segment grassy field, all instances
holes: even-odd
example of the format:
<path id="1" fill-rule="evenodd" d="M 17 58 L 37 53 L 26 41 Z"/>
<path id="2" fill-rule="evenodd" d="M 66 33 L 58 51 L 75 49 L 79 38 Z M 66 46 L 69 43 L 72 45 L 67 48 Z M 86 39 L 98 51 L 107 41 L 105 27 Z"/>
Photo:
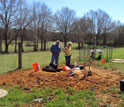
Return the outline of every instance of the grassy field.
<path id="1" fill-rule="evenodd" d="M 0 88 L 8 90 L 9 94 L 4 98 L 0 99 L 0 106 L 3 107 L 12 107 L 19 106 L 23 107 L 24 106 L 29 106 L 33 104 L 33 99 L 41 98 L 42 99 L 41 103 L 47 107 L 99 107 L 98 103 L 100 99 L 97 99 L 95 96 L 95 92 L 91 90 L 77 91 L 69 86 L 67 90 L 66 90 L 51 88 L 46 87 L 35 89 L 33 89 L 29 92 L 25 90 L 24 91 L 24 87 L 15 86 L 13 87 L 4 88 L 6 87 L 0 87 Z M 49 64 L 51 59 L 51 53 L 48 51 L 38 51 L 40 52 L 35 52 L 23 53 L 23 57 L 22 55 L 23 61 L 23 69 L 32 69 L 32 64 L 36 62 L 39 62 L 40 66 L 45 66 Z M 0 74 L 7 73 L 8 71 L 12 71 L 18 68 L 18 54 L 14 54 L 10 53 L 11 54 L 0 54 Z M 124 48 L 115 48 L 113 51 L 113 55 L 112 59 L 108 62 L 104 64 L 102 64 L 99 60 L 98 63 L 96 66 L 101 68 L 102 67 L 105 69 L 119 70 L 120 72 L 124 72 L 124 63 L 112 63 L 111 60 L 114 59 L 124 59 Z M 74 44 L 73 46 L 72 63 L 75 61 L 79 61 L 79 50 L 76 50 L 77 44 Z M 65 62 L 64 53 L 62 52 L 61 52 L 59 60 L 59 65 L 66 63 Z M 112 92 L 109 92 L 105 90 L 104 94 L 115 93 L 115 94 L 119 92 L 120 91 L 115 88 L 110 91 Z M 121 101 L 122 99 L 122 104 L 117 107 L 124 107 L 124 93 L 121 93 L 120 96 Z M 8 51 L 13 52 L 14 50 L 14 44 L 11 44 L 10 46 L 10 50 Z M 25 51 L 31 51 L 34 49 L 32 48 L 25 47 Z M 47 46 L 49 51 L 49 48 L 53 42 L 51 42 L 47 44 Z M 83 63 L 83 54 L 82 57 L 80 63 Z M 105 58 L 106 56 L 105 51 L 103 52 L 104 56 Z M 62 49 L 63 47 L 63 43 L 61 43 Z M 106 105 L 106 107 L 111 107 L 108 105 Z"/>
<path id="2" fill-rule="evenodd" d="M 31 104 L 31 107 L 34 99 L 39 99 L 40 97 L 41 101 L 40 104 L 42 104 L 42 107 L 45 103 L 47 105 L 44 107 L 87 107 L 85 106 L 93 107 L 97 107 L 97 100 L 95 98 L 95 94 L 94 92 L 89 90 L 81 91 L 77 91 L 74 89 L 70 87 L 68 87 L 68 89 L 63 91 L 62 89 L 58 89 L 50 88 L 45 87 L 37 89 L 32 89 L 32 91 L 30 93 L 25 91 L 21 88 L 17 87 L 19 86 L 15 86 L 8 89 L 7 90 L 9 91 L 9 95 L 8 95 L 0 100 L 0 107 L 13 107 L 18 106 L 22 107 L 27 106 L 29 107 Z M 38 102 L 34 102 L 34 105 L 37 106 L 39 106 L 35 104 Z"/>
<path id="3" fill-rule="evenodd" d="M 34 49 L 34 47 L 27 47 L 26 44 L 30 44 L 33 45 L 33 42 L 31 41 L 24 41 L 23 43 L 23 47 L 25 52 L 32 52 Z M 9 51 L 11 53 L 13 53 L 15 49 L 15 42 L 13 41 L 9 46 L 8 52 Z M 56 43 L 52 41 L 49 42 L 47 42 L 46 45 L 47 50 L 49 50 L 52 44 Z M 3 41 L 2 45 L 2 49 L 4 52 L 5 48 L 5 45 Z M 62 42 L 60 43 L 62 50 L 64 47 L 64 43 Z M 41 46 L 40 41 L 38 44 L 38 50 L 40 50 Z M 75 42 L 73 45 L 73 48 L 77 48 L 77 44 Z M 17 45 L 17 49 L 18 51 L 18 47 Z M 18 42 L 20 42 L 19 40 Z"/>
<path id="4" fill-rule="evenodd" d="M 23 69 L 28 69 L 32 68 L 32 64 L 36 62 L 39 62 L 40 66 L 45 66 L 49 64 L 51 59 L 51 54 L 49 50 L 50 46 L 54 43 L 52 42 L 47 43 L 47 45 L 48 51 L 29 52 L 27 51 L 33 51 L 33 47 L 25 47 L 25 43 L 26 44 L 30 42 L 24 42 L 24 49 L 26 52 L 22 54 L 22 57 Z M 7 72 L 16 70 L 18 67 L 18 55 L 17 53 L 13 54 L 12 53 L 8 54 L 0 54 L 0 74 L 6 73 Z M 122 72 L 124 71 L 124 64 L 116 63 L 109 63 L 102 65 L 104 64 L 99 63 L 98 65 L 99 67 L 103 66 L 105 69 L 110 68 L 114 69 L 116 68 L 120 69 L 121 73 Z M 124 48 L 117 48 L 113 49 L 113 57 L 111 58 L 116 59 L 114 58 L 124 59 Z M 72 61 L 71 59 L 72 63 L 75 61 L 79 61 L 79 50 L 76 50 L 77 46 L 76 42 L 75 44 L 74 42 L 73 47 Z M 64 54 L 62 51 L 59 58 L 59 65 L 65 63 L 65 59 Z M 9 52 L 13 52 L 14 50 L 14 43 L 13 41 L 9 48 Z M 80 56 L 81 54 L 81 58 L 80 59 L 84 61 L 83 55 L 83 51 L 81 51 Z M 103 54 L 105 58 L 106 56 L 106 50 L 103 49 Z M 62 43 L 61 42 L 61 46 L 62 50 L 64 48 L 64 44 Z M 86 57 L 88 57 L 88 53 L 86 53 Z M 39 47 L 40 49 L 40 45 L 39 43 Z M 3 44 L 3 48 L 4 50 L 4 46 Z"/>
<path id="5" fill-rule="evenodd" d="M 104 67 L 102 68 L 106 69 L 119 70 L 119 72 L 124 72 L 124 63 L 113 63 L 110 61 L 113 59 L 124 59 L 124 48 L 115 48 L 113 51 L 113 56 L 111 60 L 110 59 L 108 63 L 102 64 L 101 62 L 96 65 L 99 67 Z"/>

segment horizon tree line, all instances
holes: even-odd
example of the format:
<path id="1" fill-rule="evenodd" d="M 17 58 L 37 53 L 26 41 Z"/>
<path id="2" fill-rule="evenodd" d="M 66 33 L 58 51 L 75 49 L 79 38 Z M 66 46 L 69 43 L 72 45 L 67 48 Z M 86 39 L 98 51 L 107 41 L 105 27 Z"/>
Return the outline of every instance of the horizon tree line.
<path id="1" fill-rule="evenodd" d="M 0 3 L 0 52 L 3 52 L 8 53 L 8 48 L 12 41 L 15 41 L 15 51 L 13 52 L 17 52 L 17 44 L 18 40 L 20 40 L 23 47 L 23 41 L 28 40 L 33 41 L 34 51 L 38 51 L 38 46 L 39 48 L 38 42 L 40 41 L 41 46 L 40 47 L 40 51 L 46 50 L 46 44 L 48 40 L 54 40 L 59 39 L 64 42 L 64 47 L 68 41 L 78 42 L 78 48 L 83 47 L 83 44 L 86 43 L 90 45 L 92 45 L 94 40 L 94 37 L 96 37 L 96 44 L 106 46 L 106 45 L 121 46 L 121 48 L 124 44 L 124 25 L 122 24 L 118 21 L 113 21 L 111 17 L 104 11 L 100 9 L 96 11 L 91 10 L 83 15 L 82 17 L 76 17 L 76 13 L 74 10 L 67 8 L 69 7 L 64 7 L 54 13 L 52 13 L 52 9 L 50 8 L 45 4 L 41 2 L 35 2 L 34 1 L 32 5 L 27 4 L 25 0 L 1 0 Z M 5 46 L 5 50 L 2 49 L 2 48 L 3 42 Z M 24 52 L 24 48 L 22 48 L 23 53 Z"/>

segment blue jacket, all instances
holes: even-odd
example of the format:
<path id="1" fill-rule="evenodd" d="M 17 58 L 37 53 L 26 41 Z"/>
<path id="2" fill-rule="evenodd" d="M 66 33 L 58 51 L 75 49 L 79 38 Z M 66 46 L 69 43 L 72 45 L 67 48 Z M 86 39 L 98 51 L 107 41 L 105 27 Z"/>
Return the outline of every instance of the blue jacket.
<path id="1" fill-rule="evenodd" d="M 53 54 L 54 55 L 60 55 L 58 54 L 62 51 L 61 50 L 60 46 L 58 46 L 55 44 L 53 44 L 50 49 L 50 50 Z"/>

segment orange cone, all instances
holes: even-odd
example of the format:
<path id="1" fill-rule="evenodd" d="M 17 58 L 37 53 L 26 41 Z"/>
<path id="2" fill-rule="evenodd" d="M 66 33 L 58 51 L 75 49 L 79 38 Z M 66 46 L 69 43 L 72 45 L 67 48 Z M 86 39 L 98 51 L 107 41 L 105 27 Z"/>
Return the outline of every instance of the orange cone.
<path id="1" fill-rule="evenodd" d="M 105 64 L 106 62 L 105 58 L 102 58 L 101 61 L 101 63 Z"/>
<path id="2" fill-rule="evenodd" d="M 36 63 L 32 64 L 34 71 L 39 71 L 40 69 L 39 63 Z"/>

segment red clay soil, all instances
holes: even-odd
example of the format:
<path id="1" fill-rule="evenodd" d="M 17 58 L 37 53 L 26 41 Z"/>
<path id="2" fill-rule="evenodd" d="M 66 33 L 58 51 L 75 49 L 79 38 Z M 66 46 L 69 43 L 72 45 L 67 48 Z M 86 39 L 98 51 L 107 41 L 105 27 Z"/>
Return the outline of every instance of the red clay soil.
<path id="1" fill-rule="evenodd" d="M 2 75 L 0 75 L 0 86 L 4 86 L 9 85 L 11 86 L 16 85 L 24 86 L 28 89 L 39 87 L 47 86 L 49 87 L 64 88 L 64 89 L 70 86 L 78 90 L 91 89 L 93 89 L 90 87 L 94 87 L 96 91 L 96 97 L 100 98 L 101 97 L 106 99 L 102 101 L 100 105 L 104 105 L 106 103 L 112 103 L 112 105 L 119 103 L 119 95 L 114 95 L 115 94 L 108 95 L 104 95 L 103 92 L 105 90 L 109 90 L 113 87 L 118 87 L 119 89 L 120 80 L 123 79 L 124 75 L 116 71 L 109 71 L 101 69 L 97 69 L 91 66 L 92 76 L 87 76 L 86 78 L 82 79 L 77 76 L 68 77 L 66 76 L 67 72 L 56 72 L 56 73 L 40 71 L 34 72 L 33 70 L 29 70 L 19 71 L 9 73 Z M 88 68 L 87 67 L 85 71 L 82 71 L 82 75 L 83 74 L 87 71 L 88 71 Z M 111 101 L 113 97 L 114 96 L 114 97 L 113 101 Z"/>
<path id="2" fill-rule="evenodd" d="M 119 85 L 121 78 L 122 77 L 120 73 L 116 72 L 105 71 L 105 70 L 100 69 L 100 70 L 93 68 L 91 68 L 92 74 L 92 76 L 89 76 L 82 80 L 77 77 L 68 77 L 66 76 L 67 72 L 55 72 L 57 73 L 47 72 L 39 71 L 35 72 L 32 70 L 18 71 L 9 73 L 2 75 L 0 75 L 0 85 L 18 85 L 22 85 L 26 87 L 27 88 L 40 87 L 44 86 L 55 87 L 65 88 L 69 86 L 71 86 L 77 89 L 83 89 L 91 87 L 91 86 L 96 88 L 97 89 L 103 89 Z M 83 75 L 83 70 L 82 73 Z"/>

